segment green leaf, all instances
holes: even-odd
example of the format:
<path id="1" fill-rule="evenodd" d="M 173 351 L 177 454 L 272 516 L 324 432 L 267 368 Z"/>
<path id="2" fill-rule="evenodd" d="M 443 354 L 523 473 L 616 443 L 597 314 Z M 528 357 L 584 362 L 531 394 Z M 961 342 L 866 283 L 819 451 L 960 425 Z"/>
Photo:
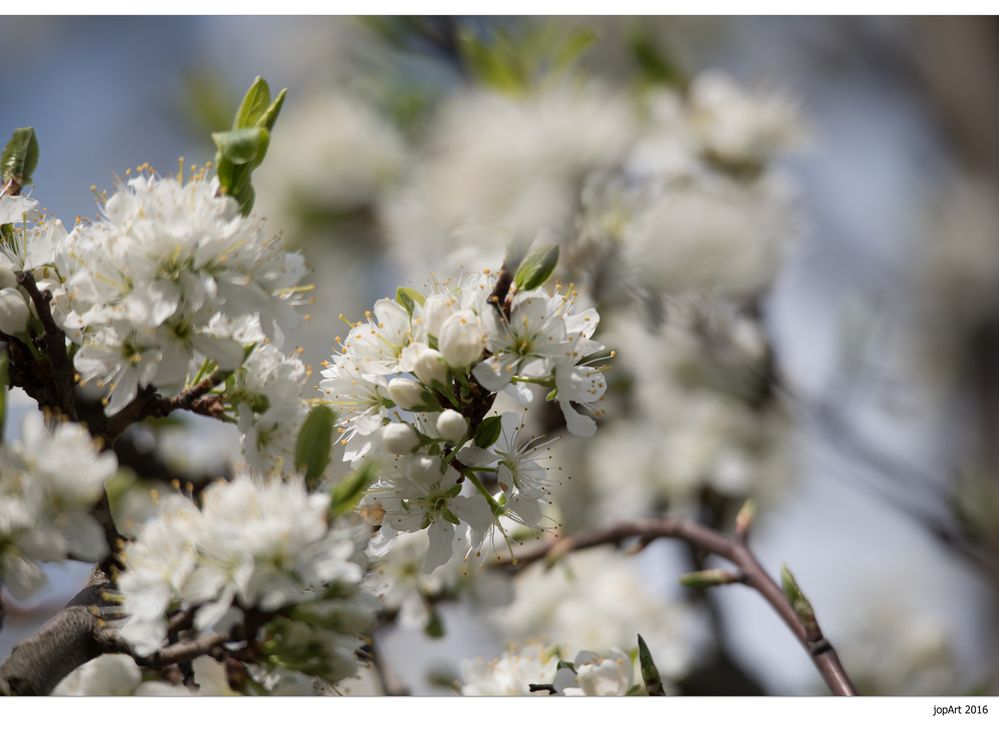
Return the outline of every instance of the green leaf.
<path id="1" fill-rule="evenodd" d="M 514 282 L 518 290 L 525 291 L 537 288 L 546 282 L 554 270 L 559 258 L 559 248 L 557 244 L 546 247 L 540 247 L 529 253 L 517 269 L 514 278 Z"/>
<path id="2" fill-rule="evenodd" d="M 397 303 L 404 307 L 411 317 L 417 304 L 421 306 L 425 303 L 425 297 L 419 292 L 411 288 L 405 287 L 399 287 L 396 292 L 395 299 Z"/>
<path id="3" fill-rule="evenodd" d="M 518 68 L 516 54 L 504 53 L 505 45 L 496 42 L 492 47 L 485 45 L 472 31 L 466 31 L 459 34 L 459 52 L 474 77 L 483 84 L 505 92 L 521 92 L 526 88 L 527 82 L 522 69 Z"/>
<path id="4" fill-rule="evenodd" d="M 259 119 L 257 125 L 271 131 L 282 108 L 286 95 L 288 89 L 282 89 L 274 100 Z"/>
<path id="5" fill-rule="evenodd" d="M 498 439 L 501 433 L 501 416 L 491 416 L 482 420 L 476 430 L 474 438 L 474 444 L 480 448 L 487 448 L 493 445 Z"/>
<path id="6" fill-rule="evenodd" d="M 598 38 L 597 34 L 589 29 L 579 29 L 571 34 L 557 50 L 555 56 L 554 63 L 555 69 L 564 69 L 577 61 L 582 55 Z"/>
<path id="7" fill-rule="evenodd" d="M 327 405 L 318 405 L 309 412 L 298 435 L 295 452 L 295 468 L 299 473 L 303 473 L 308 487 L 314 488 L 330 461 L 335 415 Z"/>
<path id="8" fill-rule="evenodd" d="M 236 113 L 233 123 L 232 129 L 246 129 L 258 126 L 258 122 L 267 110 L 270 103 L 270 91 L 267 83 L 262 77 L 257 76 L 246 93 Z"/>
<path id="9" fill-rule="evenodd" d="M 653 84 L 673 85 L 682 87 L 685 81 L 683 73 L 674 59 L 657 47 L 654 40 L 647 32 L 633 38 L 630 44 L 632 55 L 646 81 Z"/>
<path id="10" fill-rule="evenodd" d="M 639 660 L 643 681 L 649 696 L 664 696 L 666 695 L 660 674 L 655 664 L 647 645 L 641 635 L 638 635 Z"/>
<path id="11" fill-rule="evenodd" d="M 792 608 L 805 629 L 806 635 L 810 636 L 819 632 L 817 620 L 812 606 L 810 602 L 801 590 L 795 578 L 785 563 L 781 566 L 781 582 L 783 590 Z"/>
<path id="12" fill-rule="evenodd" d="M 39 147 L 33 127 L 24 127 L 15 130 L 0 156 L 0 166 L 5 184 L 13 181 L 19 185 L 29 184 L 39 159 Z"/>
<path id="13" fill-rule="evenodd" d="M 252 171 L 264 161 L 269 144 L 270 133 L 283 105 L 287 90 L 283 89 L 272 102 L 269 87 L 262 78 L 257 77 L 245 95 L 234 118 L 233 129 L 215 133 L 212 137 L 218 149 L 216 157 L 216 174 L 223 192 L 237 201 L 244 216 L 252 210 L 255 199 L 255 194 L 251 182 Z"/>
<path id="14" fill-rule="evenodd" d="M 245 128 L 222 132 L 212 133 L 212 139 L 218 150 L 224 157 L 235 165 L 244 165 L 254 161 L 266 151 L 269 135 L 266 129 L 258 128 Z"/>
<path id="15" fill-rule="evenodd" d="M 344 515 L 353 511 L 375 479 L 377 471 L 374 464 L 368 463 L 356 469 L 349 474 L 331 489 L 331 499 L 330 512 L 334 517 Z"/>

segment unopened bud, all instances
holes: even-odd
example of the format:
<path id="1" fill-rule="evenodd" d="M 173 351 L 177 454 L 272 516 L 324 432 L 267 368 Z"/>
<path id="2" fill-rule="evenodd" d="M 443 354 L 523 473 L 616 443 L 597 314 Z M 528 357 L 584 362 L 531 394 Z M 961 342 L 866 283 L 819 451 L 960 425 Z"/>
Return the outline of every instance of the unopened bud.
<path id="1" fill-rule="evenodd" d="M 441 328 L 438 343 L 440 351 L 448 365 L 456 369 L 463 369 L 479 360 L 484 348 L 484 335 L 481 322 L 477 314 L 468 308 L 456 312 L 447 318 Z"/>
<path id="2" fill-rule="evenodd" d="M 28 306 L 20 292 L 13 288 L 5 288 L 0 291 L 0 331 L 12 335 L 19 334 L 25 330 L 31 314 Z"/>
<path id="3" fill-rule="evenodd" d="M 386 450 L 391 453 L 401 455 L 410 454 L 419 445 L 420 441 L 419 437 L 415 430 L 409 425 L 402 423 L 392 423 L 382 427 L 382 442 Z"/>
<path id="4" fill-rule="evenodd" d="M 695 588 L 706 588 L 743 581 L 742 576 L 737 573 L 725 570 L 715 569 L 689 573 L 681 576 L 680 581 L 684 586 Z"/>
<path id="5" fill-rule="evenodd" d="M 398 407 L 408 410 L 423 404 L 422 393 L 423 395 L 423 388 L 417 381 L 403 377 L 397 377 L 389 382 L 388 387 L 389 395 Z"/>
<path id="6" fill-rule="evenodd" d="M 434 294 L 427 297 L 424 303 L 423 313 L 424 325 L 428 334 L 436 338 L 440 335 L 441 328 L 448 317 L 454 313 L 457 303 L 454 297 L 447 294 Z"/>
<path id="7" fill-rule="evenodd" d="M 781 568 L 781 582 L 783 590 L 791 606 L 805 630 L 806 636 L 812 639 L 820 633 L 815 614 L 810 602 L 801 590 L 789 569 L 784 563 Z"/>
<path id="8" fill-rule="evenodd" d="M 13 288 L 17 286 L 17 281 L 16 276 L 13 271 L 6 267 L 7 266 L 0 265 L 0 289 Z"/>
<path id="9" fill-rule="evenodd" d="M 751 527 L 756 511 L 754 502 L 748 499 L 737 514 L 735 522 L 735 532 L 738 537 L 745 538 Z"/>
<path id="10" fill-rule="evenodd" d="M 468 424 L 464 417 L 456 411 L 451 409 L 446 409 L 438 417 L 436 423 L 437 430 L 440 436 L 446 440 L 456 442 L 463 438 L 467 434 L 468 428 Z"/>
<path id="11" fill-rule="evenodd" d="M 432 349 L 428 349 L 419 355 L 414 365 L 413 371 L 417 378 L 423 383 L 427 385 L 431 385 L 435 383 L 445 384 L 448 379 L 448 369 L 447 364 L 438 350 Z"/>

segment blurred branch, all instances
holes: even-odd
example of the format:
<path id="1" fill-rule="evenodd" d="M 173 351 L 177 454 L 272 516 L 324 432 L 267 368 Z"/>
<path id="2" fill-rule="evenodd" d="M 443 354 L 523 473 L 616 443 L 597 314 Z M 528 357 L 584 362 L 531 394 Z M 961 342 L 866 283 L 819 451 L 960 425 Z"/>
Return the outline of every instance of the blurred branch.
<path id="1" fill-rule="evenodd" d="M 373 631 L 368 645 L 363 648 L 363 657 L 369 660 L 381 686 L 384 696 L 407 696 L 411 694 L 409 688 L 404 684 L 393 670 L 387 663 Z"/>

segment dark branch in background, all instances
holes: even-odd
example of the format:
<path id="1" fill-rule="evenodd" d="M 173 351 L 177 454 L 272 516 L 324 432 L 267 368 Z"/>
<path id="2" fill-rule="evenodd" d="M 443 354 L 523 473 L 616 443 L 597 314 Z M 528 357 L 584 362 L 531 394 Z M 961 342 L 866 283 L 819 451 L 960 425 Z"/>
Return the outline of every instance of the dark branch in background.
<path id="1" fill-rule="evenodd" d="M 375 636 L 376 631 L 372 630 L 369 643 L 361 649 L 361 657 L 370 662 L 385 696 L 407 696 L 411 694 L 409 689 L 386 662 L 382 651 Z"/>
<path id="2" fill-rule="evenodd" d="M 817 622 L 813 619 L 806 624 L 798 615 L 782 589 L 767 573 L 748 546 L 744 532 L 733 537 L 728 537 L 694 522 L 668 517 L 624 522 L 613 526 L 541 543 L 511 558 L 502 556 L 492 565 L 496 568 L 504 568 L 512 572 L 519 572 L 535 562 L 544 561 L 551 564 L 570 552 L 606 545 L 620 545 L 628 540 L 638 539 L 640 545 L 646 545 L 659 538 L 679 539 L 729 561 L 738 568 L 740 580 L 760 594 L 780 617 L 805 649 L 832 693 L 836 695 L 854 696 L 857 692 L 832 646 L 823 634 Z"/>
<path id="3" fill-rule="evenodd" d="M 676 682 L 683 695 L 763 695 L 765 691 L 761 683 L 736 661 L 729 648 L 730 635 L 715 590 L 689 590 L 690 600 L 707 615 L 714 644 L 714 655 Z M 705 486 L 700 493 L 700 505 L 698 521 L 710 528 L 717 530 L 730 518 L 735 506 L 734 500 L 720 495 L 709 486 Z M 706 552 L 692 543 L 684 542 L 685 555 L 692 572 L 701 572 L 708 569 Z M 733 582 L 741 580 L 743 575 L 732 573 Z"/>

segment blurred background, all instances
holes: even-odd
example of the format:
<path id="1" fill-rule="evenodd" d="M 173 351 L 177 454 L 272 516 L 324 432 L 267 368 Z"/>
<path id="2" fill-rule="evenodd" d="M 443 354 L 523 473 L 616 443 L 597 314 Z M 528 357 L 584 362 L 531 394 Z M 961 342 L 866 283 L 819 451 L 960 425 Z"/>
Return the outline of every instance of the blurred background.
<path id="1" fill-rule="evenodd" d="M 99 214 L 91 186 L 110 190 L 118 177 L 146 161 L 166 175 L 214 157 L 209 132 L 226 128 L 243 91 L 257 74 L 290 91 L 265 164 L 256 174 L 258 211 L 311 261 L 317 301 L 294 338 L 317 373 L 336 336 L 377 299 L 460 262 L 477 266 L 500 246 L 545 229 L 563 243 L 561 276 L 601 309 L 600 339 L 618 350 L 604 419 L 594 441 L 553 445 L 555 518 L 570 532 L 621 518 L 668 512 L 686 514 L 724 528 L 747 496 L 759 503 L 752 544 L 772 574 L 788 562 L 862 692 L 886 694 L 995 694 L 999 689 L 999 497 L 999 179 L 999 25 L 994 19 L 816 18 L 2 18 L 0 40 L 6 56 L 0 131 L 34 125 L 42 149 L 33 195 L 65 223 Z M 571 559 L 572 569 L 523 574 L 500 609 L 472 601 L 422 611 L 385 637 L 386 658 L 415 693 L 448 693 L 464 658 L 497 655 L 508 641 L 554 640 L 572 656 L 577 649 L 631 648 L 640 631 L 678 693 L 825 693 L 807 656 L 755 593 L 735 586 L 692 595 L 676 579 L 705 560 L 678 545 L 656 544 L 636 556 L 596 552 Z M 133 433 L 133 466 L 140 471 L 148 453 L 195 479 L 225 472 L 240 450 L 236 432 L 193 422 L 164 434 Z M 71 565 L 52 571 L 50 588 L 31 604 L 8 604 L 0 657 L 73 594 L 89 568 Z M 15 397 L 14 413 L 33 405 Z"/>

